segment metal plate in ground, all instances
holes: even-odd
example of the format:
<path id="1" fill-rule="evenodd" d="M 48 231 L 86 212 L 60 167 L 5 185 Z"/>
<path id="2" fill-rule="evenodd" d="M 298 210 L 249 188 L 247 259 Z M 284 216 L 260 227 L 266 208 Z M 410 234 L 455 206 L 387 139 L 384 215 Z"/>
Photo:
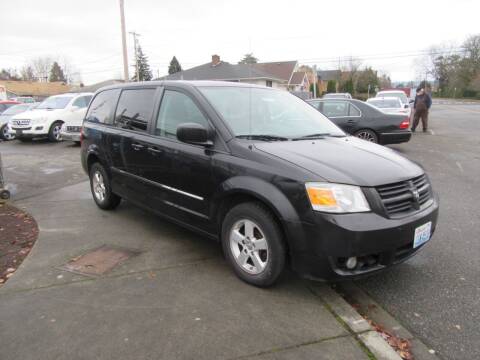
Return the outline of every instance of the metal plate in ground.
<path id="1" fill-rule="evenodd" d="M 87 253 L 72 259 L 66 264 L 60 267 L 62 269 L 71 272 L 89 276 L 99 276 L 104 274 L 111 270 L 131 257 L 139 254 L 139 251 L 124 248 L 110 245 L 104 245 Z"/>

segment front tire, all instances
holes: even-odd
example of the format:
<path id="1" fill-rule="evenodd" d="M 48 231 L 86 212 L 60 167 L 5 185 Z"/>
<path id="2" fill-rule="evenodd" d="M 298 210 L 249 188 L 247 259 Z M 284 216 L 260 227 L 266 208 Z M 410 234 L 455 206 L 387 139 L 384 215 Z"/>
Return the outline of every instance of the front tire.
<path id="1" fill-rule="evenodd" d="M 110 210 L 115 208 L 121 203 L 121 198 L 117 195 L 112 192 L 111 187 L 110 179 L 107 172 L 103 166 L 99 163 L 95 163 L 91 166 L 89 175 L 90 179 L 90 184 L 91 190 L 94 200 L 98 207 L 104 210 Z"/>
<path id="2" fill-rule="evenodd" d="M 268 287 L 275 283 L 284 270 L 286 253 L 282 232 L 273 214 L 261 204 L 256 202 L 249 202 L 237 205 L 228 212 L 223 221 L 222 228 L 222 245 L 225 256 L 238 277 L 248 283 L 260 287 Z"/>
<path id="3" fill-rule="evenodd" d="M 61 132 L 60 134 L 61 128 L 63 123 L 60 121 L 55 121 L 51 126 L 49 130 L 48 137 L 49 141 L 54 142 L 60 142 L 61 140 Z"/>
<path id="4" fill-rule="evenodd" d="M 7 123 L 0 128 L 0 138 L 6 141 L 12 140 L 15 139 L 15 135 L 11 134 L 7 131 Z"/>
<path id="5" fill-rule="evenodd" d="M 363 129 L 358 131 L 353 135 L 359 138 L 370 142 L 377 143 L 378 143 L 378 138 L 377 134 L 373 131 L 369 129 Z"/>

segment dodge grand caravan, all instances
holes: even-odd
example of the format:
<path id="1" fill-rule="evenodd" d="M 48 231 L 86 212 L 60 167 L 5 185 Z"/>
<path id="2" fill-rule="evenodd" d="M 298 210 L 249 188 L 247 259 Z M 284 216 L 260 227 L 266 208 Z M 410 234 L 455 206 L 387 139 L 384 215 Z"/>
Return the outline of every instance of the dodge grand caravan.
<path id="1" fill-rule="evenodd" d="M 438 217 L 438 199 L 423 169 L 390 149 L 347 135 L 313 107 L 285 91 L 251 85 L 225 82 L 203 82 L 165 81 L 118 85 L 100 89 L 91 102 L 83 124 L 81 157 L 83 167 L 89 175 L 93 198 L 100 209 L 113 209 L 124 199 L 153 211 L 170 220 L 221 242 L 226 259 L 240 279 L 257 286 L 267 286 L 274 283 L 287 265 L 304 277 L 325 280 L 347 279 L 373 273 L 407 259 L 419 251 L 432 236 Z"/>

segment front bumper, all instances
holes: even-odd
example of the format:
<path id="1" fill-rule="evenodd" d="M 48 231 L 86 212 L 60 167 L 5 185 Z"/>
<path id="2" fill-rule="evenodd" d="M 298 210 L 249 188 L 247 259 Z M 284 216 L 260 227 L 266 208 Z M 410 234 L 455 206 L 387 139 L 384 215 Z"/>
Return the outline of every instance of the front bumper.
<path id="1" fill-rule="evenodd" d="M 31 127 L 15 127 L 9 126 L 9 133 L 16 136 L 18 138 L 32 138 L 37 137 L 44 136 L 48 135 L 48 130 L 45 125 L 39 124 L 41 125 L 34 125 Z"/>
<path id="2" fill-rule="evenodd" d="M 61 136 L 63 140 L 68 140 L 76 142 L 80 142 L 80 137 L 81 137 L 80 133 L 64 131 L 62 127 Z"/>
<path id="3" fill-rule="evenodd" d="M 292 254 L 292 266 L 303 277 L 320 280 L 333 280 L 357 278 L 365 275 L 374 273 L 392 265 L 400 263 L 417 253 L 425 244 L 413 249 L 414 232 L 416 228 L 428 222 L 432 222 L 431 235 L 433 235 L 437 222 L 439 208 L 438 199 L 435 194 L 432 204 L 428 207 L 420 211 L 399 219 L 389 219 L 372 212 L 366 213 L 336 215 L 332 214 L 320 213 L 315 213 L 315 224 L 303 223 L 289 224 L 290 229 L 297 227 L 296 233 L 297 237 L 293 237 L 294 246 L 290 246 Z M 346 269 L 345 260 L 350 257 L 357 257 L 359 264 L 354 270 Z"/>

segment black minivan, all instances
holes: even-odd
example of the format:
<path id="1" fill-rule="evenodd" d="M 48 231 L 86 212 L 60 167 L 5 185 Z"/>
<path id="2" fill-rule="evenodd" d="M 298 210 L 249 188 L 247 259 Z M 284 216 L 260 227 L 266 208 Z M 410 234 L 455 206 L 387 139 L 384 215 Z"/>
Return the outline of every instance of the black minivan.
<path id="1" fill-rule="evenodd" d="M 83 126 L 81 155 L 83 168 L 89 174 L 93 199 L 101 209 L 112 209 L 119 205 L 122 198 L 153 211 L 170 220 L 221 242 L 225 256 L 237 275 L 246 282 L 258 286 L 267 286 L 274 283 L 287 265 L 303 276 L 311 279 L 334 280 L 352 278 L 372 273 L 408 259 L 424 246 L 434 232 L 438 215 L 438 200 L 423 169 L 392 150 L 346 134 L 313 107 L 286 91 L 233 82 L 181 81 L 154 81 L 150 82 L 116 85 L 98 90 L 90 104 Z"/>

